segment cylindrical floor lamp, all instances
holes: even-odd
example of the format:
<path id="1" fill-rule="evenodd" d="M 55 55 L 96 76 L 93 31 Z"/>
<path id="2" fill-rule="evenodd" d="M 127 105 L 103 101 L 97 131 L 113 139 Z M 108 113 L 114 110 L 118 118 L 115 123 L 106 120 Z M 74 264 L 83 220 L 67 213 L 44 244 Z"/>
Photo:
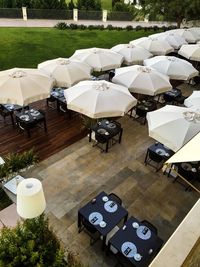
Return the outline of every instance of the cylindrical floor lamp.
<path id="1" fill-rule="evenodd" d="M 17 187 L 17 211 L 20 217 L 24 218 L 25 219 L 30 219 L 35 218 L 39 216 L 44 212 L 46 205 L 46 203 L 42 186 L 42 184 L 38 179 L 34 178 L 27 178 L 20 182 L 18 186 Z"/>

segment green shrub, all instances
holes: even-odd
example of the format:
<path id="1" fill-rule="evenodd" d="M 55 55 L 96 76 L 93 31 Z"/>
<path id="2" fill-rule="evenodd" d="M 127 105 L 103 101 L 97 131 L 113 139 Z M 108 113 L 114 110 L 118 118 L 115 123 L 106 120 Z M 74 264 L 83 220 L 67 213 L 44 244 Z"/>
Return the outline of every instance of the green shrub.
<path id="1" fill-rule="evenodd" d="M 0 267 L 26 267 L 43 267 L 47 266 L 52 267 L 63 267 L 68 266 L 64 260 L 64 253 L 60 246 L 59 242 L 53 232 L 49 230 L 48 224 L 48 220 L 44 218 L 44 215 L 41 216 L 34 219 L 29 219 L 25 220 L 23 224 L 19 224 L 13 229 L 5 227 L 2 229 L 0 243 Z"/>
<path id="2" fill-rule="evenodd" d="M 127 25 L 126 28 L 127 31 L 129 31 L 133 30 L 133 26 L 131 25 Z"/>
<path id="3" fill-rule="evenodd" d="M 78 29 L 78 25 L 73 23 L 72 22 L 69 26 L 69 28 L 74 30 L 77 29 Z"/>
<path id="4" fill-rule="evenodd" d="M 6 178 L 10 175 L 30 166 L 38 162 L 38 157 L 35 153 L 33 149 L 32 149 L 28 151 L 25 151 L 22 153 L 21 154 L 17 153 L 9 153 L 4 159 L 5 163 L 1 165 L 0 166 L 0 178 Z"/>
<path id="5" fill-rule="evenodd" d="M 108 24 L 106 28 L 108 30 L 113 30 L 115 28 L 110 24 Z"/>
<path id="6" fill-rule="evenodd" d="M 5 227 L 1 230 L 0 247 L 0 266 L 3 267 L 70 267 L 83 267 L 85 266 L 81 261 L 79 257 L 74 253 L 68 251 L 67 259 L 66 263 L 64 256 L 64 251 L 61 247 L 59 241 L 53 232 L 49 228 L 48 219 L 45 218 L 43 213 L 42 215 L 36 218 L 32 219 L 28 219 L 23 222 L 19 224 L 14 228 L 9 228 Z"/>
<path id="7" fill-rule="evenodd" d="M 136 32 L 137 31 L 138 31 L 142 29 L 142 26 L 138 25 L 135 27 Z M 146 27 L 145 28 L 146 30 Z"/>
<path id="8" fill-rule="evenodd" d="M 82 24 L 81 24 L 77 27 L 82 30 L 88 29 L 87 28 L 87 26 Z"/>
<path id="9" fill-rule="evenodd" d="M 61 30 L 65 30 L 65 29 L 69 28 L 67 24 L 68 23 L 62 22 L 58 22 L 54 27 L 57 29 Z"/>

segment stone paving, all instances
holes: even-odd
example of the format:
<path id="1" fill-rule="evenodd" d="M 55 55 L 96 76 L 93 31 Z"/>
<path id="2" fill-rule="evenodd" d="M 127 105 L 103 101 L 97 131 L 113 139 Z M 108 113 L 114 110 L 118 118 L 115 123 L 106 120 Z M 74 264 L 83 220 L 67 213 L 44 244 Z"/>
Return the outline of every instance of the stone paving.
<path id="1" fill-rule="evenodd" d="M 124 130 L 121 144 L 114 145 L 107 154 L 101 152 L 97 147 L 93 147 L 86 137 L 39 164 L 38 166 L 26 173 L 26 177 L 35 177 L 42 180 L 47 203 L 46 213 L 49 218 L 51 226 L 61 241 L 65 249 L 69 249 L 78 253 L 84 262 L 90 265 L 90 267 L 111 267 L 116 265 L 116 260 L 114 256 L 107 256 L 101 250 L 101 241 L 99 241 L 92 246 L 89 245 L 89 237 L 86 233 L 82 232 L 78 235 L 77 222 L 77 213 L 79 208 L 85 204 L 100 192 L 104 190 L 108 193 L 113 192 L 117 194 L 122 198 L 123 202 L 130 214 L 140 219 L 146 219 L 150 221 L 158 228 L 159 236 L 165 241 L 167 240 L 194 204 L 197 200 L 199 196 L 193 191 L 185 191 L 183 186 L 178 183 L 173 183 L 173 179 L 163 175 L 161 171 L 157 173 L 152 167 L 143 165 L 146 149 L 155 141 L 148 137 L 148 132 L 147 125 L 141 125 L 130 117 L 126 116 L 119 120 Z M 190 94 L 190 88 L 184 92 Z"/>
<path id="2" fill-rule="evenodd" d="M 110 24 L 117 27 L 121 27 L 125 28 L 127 25 L 131 25 L 135 27 L 139 25 L 145 27 L 153 26 L 157 26 L 161 27 L 164 26 L 168 26 L 175 23 L 161 22 L 154 22 L 134 21 L 110 21 L 104 22 L 100 20 L 80 20 L 76 22 L 72 20 L 65 20 L 59 19 L 61 20 L 35 19 L 29 19 L 26 21 L 22 19 L 12 19 L 0 18 L 0 27 L 54 27 L 58 22 L 63 21 L 69 24 L 74 23 L 79 25 L 83 24 L 88 26 L 89 25 L 104 25 L 105 28 L 106 26 Z"/>

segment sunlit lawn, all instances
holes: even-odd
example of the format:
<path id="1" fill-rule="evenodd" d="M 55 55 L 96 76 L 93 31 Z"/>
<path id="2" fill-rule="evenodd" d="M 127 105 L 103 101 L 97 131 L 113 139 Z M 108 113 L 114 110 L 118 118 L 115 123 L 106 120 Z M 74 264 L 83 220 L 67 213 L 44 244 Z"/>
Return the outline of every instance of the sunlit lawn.
<path id="1" fill-rule="evenodd" d="M 69 57 L 78 49 L 92 47 L 101 47 L 110 48 L 115 45 L 121 43 L 127 43 L 131 40 L 138 38 L 142 36 L 147 36 L 153 33 L 153 31 L 114 31 L 102 30 L 104 31 L 96 30 L 67 30 L 63 31 L 52 28 L 0 28 L 0 45 L 1 49 L 0 54 L 0 70 L 16 67 L 37 67 L 37 64 L 43 61 L 59 57 Z"/>

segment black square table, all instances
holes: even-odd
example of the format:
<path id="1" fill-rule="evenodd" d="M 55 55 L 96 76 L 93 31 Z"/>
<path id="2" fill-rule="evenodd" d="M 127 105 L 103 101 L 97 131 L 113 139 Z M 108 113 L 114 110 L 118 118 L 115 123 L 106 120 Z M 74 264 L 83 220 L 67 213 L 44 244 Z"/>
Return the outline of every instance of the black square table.
<path id="1" fill-rule="evenodd" d="M 161 158 L 162 156 L 163 160 L 166 160 L 171 157 L 174 153 L 173 151 L 164 145 L 158 142 L 156 142 L 147 149 L 147 153 L 145 159 L 145 163 L 147 159 L 150 152 L 151 152 L 158 154 Z"/>
<path id="2" fill-rule="evenodd" d="M 109 249 L 111 245 L 118 250 L 119 253 L 123 256 L 126 261 L 133 264 L 133 266 L 139 267 L 143 267 L 148 266 L 152 259 L 158 252 L 162 246 L 163 240 L 158 237 L 155 233 L 141 223 L 134 217 L 130 217 L 123 227 L 121 227 L 109 241 Z"/>
<path id="3" fill-rule="evenodd" d="M 105 120 L 100 121 L 89 129 L 90 130 L 89 135 L 89 142 L 91 142 L 91 139 L 92 131 L 96 132 L 94 133 L 96 134 L 100 134 L 105 140 L 106 144 L 106 148 L 105 152 L 108 152 L 109 142 L 111 139 L 118 135 L 119 136 L 118 141 L 118 143 L 122 143 L 121 142 L 122 137 L 123 129 L 120 124 L 120 123 L 117 122 L 104 119 Z"/>
<path id="4" fill-rule="evenodd" d="M 41 123 L 43 123 L 45 132 L 47 131 L 46 121 L 45 114 L 40 111 L 39 111 L 35 109 L 32 109 L 28 110 L 23 110 L 20 112 L 18 112 L 14 115 L 16 115 L 16 119 L 18 127 L 21 128 L 22 128 L 27 131 L 28 135 L 29 138 L 30 136 L 30 129 L 34 128 L 37 125 Z"/>
<path id="5" fill-rule="evenodd" d="M 172 103 L 176 102 L 177 99 L 182 96 L 182 93 L 180 89 L 174 88 L 173 89 L 164 93 L 163 94 L 164 98 L 166 101 L 167 102 L 172 102 Z"/>
<path id="6" fill-rule="evenodd" d="M 67 107 L 67 103 L 66 99 L 64 95 L 64 89 L 67 89 L 65 88 L 53 88 L 51 92 L 51 98 L 55 99 L 57 103 L 57 111 L 61 111 L 60 110 L 64 112 L 68 112 L 70 119 L 71 117 L 71 112 Z"/>
<path id="7" fill-rule="evenodd" d="M 23 107 L 19 105 L 15 104 L 0 104 L 1 106 L 1 108 L 5 116 L 10 116 L 11 118 L 12 124 L 14 127 L 14 118 L 13 116 L 14 112 L 19 111 L 21 111 Z"/>
<path id="8" fill-rule="evenodd" d="M 97 212 L 98 213 L 102 216 L 102 220 L 107 223 L 105 227 L 101 227 L 99 223 L 97 224 L 93 224 L 93 225 L 96 229 L 103 237 L 102 249 L 106 248 L 105 247 L 106 239 L 107 234 L 117 225 L 124 219 L 124 223 L 127 220 L 128 216 L 128 211 L 124 208 L 118 204 L 113 201 L 111 197 L 106 194 L 105 192 L 100 192 L 95 198 L 95 202 L 94 199 L 88 203 L 78 211 L 78 228 L 80 229 L 82 225 L 82 218 L 91 223 L 91 220 L 89 219 L 90 215 Z M 113 208 L 117 208 L 114 212 L 112 209 L 112 206 L 110 212 L 105 209 L 109 208 L 109 204 L 116 204 Z M 103 201 L 103 197 L 107 197 L 109 201 Z"/>
<path id="9" fill-rule="evenodd" d="M 136 113 L 136 117 L 137 116 L 139 117 L 135 119 L 138 119 L 140 118 L 143 119 L 143 124 L 147 123 L 146 122 L 146 118 L 147 112 L 149 112 L 153 111 L 157 109 L 157 105 L 156 101 L 152 100 L 141 100 L 143 101 L 138 101 L 138 103 L 135 108 Z M 132 108 L 130 116 L 132 115 L 133 110 Z"/>

